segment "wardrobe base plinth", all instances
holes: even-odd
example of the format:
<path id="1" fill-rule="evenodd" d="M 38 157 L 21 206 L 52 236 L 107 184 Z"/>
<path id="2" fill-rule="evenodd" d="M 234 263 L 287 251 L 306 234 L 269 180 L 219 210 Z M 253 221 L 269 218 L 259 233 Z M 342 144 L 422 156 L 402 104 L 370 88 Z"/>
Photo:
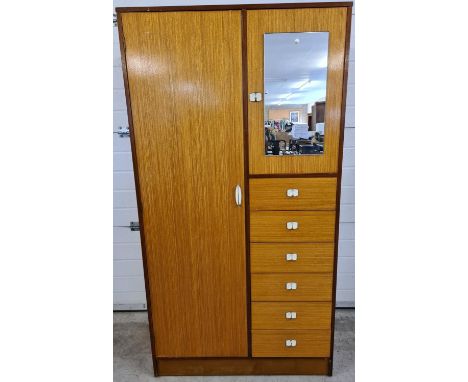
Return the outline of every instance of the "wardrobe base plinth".
<path id="1" fill-rule="evenodd" d="M 329 375 L 329 358 L 156 358 L 157 367 L 159 376 L 192 376 L 233 375 Z"/>

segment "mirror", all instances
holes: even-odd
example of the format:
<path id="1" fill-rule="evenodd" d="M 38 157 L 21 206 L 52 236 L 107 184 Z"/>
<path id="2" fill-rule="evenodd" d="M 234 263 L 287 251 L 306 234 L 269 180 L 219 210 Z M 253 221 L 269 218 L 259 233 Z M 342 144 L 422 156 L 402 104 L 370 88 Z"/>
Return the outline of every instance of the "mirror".
<path id="1" fill-rule="evenodd" d="M 265 155 L 318 155 L 323 154 L 324 150 L 326 90 L 328 55 L 328 44 L 329 36 L 328 32 L 305 32 L 301 33 L 274 33 L 264 34 L 264 113 Z"/>

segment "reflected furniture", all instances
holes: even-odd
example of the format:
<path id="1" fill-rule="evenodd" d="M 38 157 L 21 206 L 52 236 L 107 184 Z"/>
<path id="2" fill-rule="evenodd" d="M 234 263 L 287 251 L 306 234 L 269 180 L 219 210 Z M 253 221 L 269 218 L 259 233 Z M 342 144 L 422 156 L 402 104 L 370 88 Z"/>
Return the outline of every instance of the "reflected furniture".
<path id="1" fill-rule="evenodd" d="M 316 103 L 312 106 L 312 111 L 311 115 L 312 119 L 312 130 L 316 132 L 316 127 L 317 123 L 324 123 L 325 121 L 325 105 L 326 105 L 325 101 L 318 102 L 314 102 Z"/>
<path id="2" fill-rule="evenodd" d="M 341 175 L 347 70 L 352 2 L 322 3 L 117 8 L 119 32 L 138 206 L 153 362 L 155 375 L 332 374 L 334 320 Z M 308 125 L 307 116 L 315 113 L 316 123 L 323 114 L 324 136 L 321 143 Z M 282 106 L 300 112 L 298 124 L 295 114 L 272 114 L 273 123 L 269 121 L 268 111 Z M 318 103 L 325 105 L 324 110 L 312 109 Z"/>

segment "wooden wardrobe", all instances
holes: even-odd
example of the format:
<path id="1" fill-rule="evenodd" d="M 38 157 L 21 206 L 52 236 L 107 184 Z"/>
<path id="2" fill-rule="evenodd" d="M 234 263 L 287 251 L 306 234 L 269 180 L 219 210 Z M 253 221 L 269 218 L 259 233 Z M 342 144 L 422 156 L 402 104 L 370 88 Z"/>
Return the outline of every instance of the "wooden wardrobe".
<path id="1" fill-rule="evenodd" d="M 292 374 L 332 374 L 338 231 L 347 69 L 352 3 L 331 3 L 271 4 L 179 7 L 117 8 L 119 30 L 139 214 L 151 341 L 155 375 Z M 324 102 L 320 92 L 326 95 L 324 139 L 315 131 L 300 124 L 301 110 L 274 120 L 283 110 L 301 106 L 310 113 L 314 99 Z M 292 83 L 296 77 L 305 83 Z"/>

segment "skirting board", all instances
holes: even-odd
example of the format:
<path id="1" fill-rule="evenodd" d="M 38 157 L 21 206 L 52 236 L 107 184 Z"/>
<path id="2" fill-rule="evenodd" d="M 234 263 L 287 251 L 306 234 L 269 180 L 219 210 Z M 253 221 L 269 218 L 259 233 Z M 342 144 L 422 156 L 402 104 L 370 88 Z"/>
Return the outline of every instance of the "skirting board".
<path id="1" fill-rule="evenodd" d="M 140 311 L 145 311 L 147 310 L 147 306 L 146 303 L 142 303 L 138 304 L 133 303 L 131 304 L 113 304 L 113 308 L 114 312 L 117 311 L 133 311 L 131 310 Z"/>
<path id="2" fill-rule="evenodd" d="M 355 301 L 337 301 L 336 304 L 336 309 L 345 308 L 355 308 Z"/>

